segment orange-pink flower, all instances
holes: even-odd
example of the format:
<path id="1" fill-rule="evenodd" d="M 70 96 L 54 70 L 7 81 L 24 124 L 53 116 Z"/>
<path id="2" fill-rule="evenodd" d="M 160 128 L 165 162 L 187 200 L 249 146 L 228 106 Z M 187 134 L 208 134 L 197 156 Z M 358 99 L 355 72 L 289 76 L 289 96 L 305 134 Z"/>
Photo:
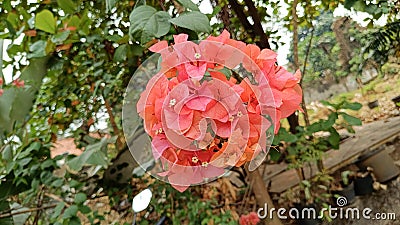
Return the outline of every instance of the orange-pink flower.
<path id="1" fill-rule="evenodd" d="M 247 215 L 242 215 L 239 220 L 239 224 L 242 225 L 257 225 L 258 222 L 260 222 L 260 219 L 257 214 L 258 213 L 252 212 Z"/>
<path id="2" fill-rule="evenodd" d="M 148 83 L 137 104 L 137 111 L 144 120 L 145 131 L 152 137 L 152 148 L 154 159 L 160 159 L 164 171 L 158 175 L 166 176 L 169 182 L 179 191 L 185 191 L 190 185 L 200 183 L 207 179 L 218 177 L 224 173 L 224 169 L 234 166 L 240 166 L 252 160 L 262 151 L 266 152 L 267 144 L 267 131 L 272 125 L 276 133 L 279 129 L 280 119 L 285 118 L 298 109 L 301 101 L 302 91 L 298 84 L 301 76 L 299 72 L 293 75 L 282 67 L 276 65 L 276 53 L 272 51 L 231 39 L 228 31 L 223 31 L 219 37 L 210 36 L 206 40 L 195 43 L 187 40 L 189 35 L 184 34 L 174 35 L 174 44 L 169 45 L 167 41 L 161 41 L 150 47 L 150 51 L 159 53 L 161 57 L 161 69 Z M 227 74 L 227 70 L 235 70 L 241 64 L 247 73 L 242 74 L 243 70 Z"/>
<path id="3" fill-rule="evenodd" d="M 19 88 L 26 86 L 25 85 L 24 81 L 19 79 L 19 78 L 13 81 L 13 85 Z"/>

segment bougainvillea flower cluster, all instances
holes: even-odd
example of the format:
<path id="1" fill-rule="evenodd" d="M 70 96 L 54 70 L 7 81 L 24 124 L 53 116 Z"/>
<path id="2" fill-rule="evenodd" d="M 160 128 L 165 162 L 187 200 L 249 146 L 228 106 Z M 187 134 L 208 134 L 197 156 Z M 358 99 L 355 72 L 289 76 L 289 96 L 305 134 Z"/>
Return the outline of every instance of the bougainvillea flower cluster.
<path id="1" fill-rule="evenodd" d="M 174 43 L 170 45 L 167 41 L 161 41 L 152 46 L 149 50 L 160 54 L 159 70 L 149 81 L 137 104 L 137 112 L 143 118 L 145 131 L 151 138 L 151 145 L 154 158 L 161 161 L 163 171 L 157 175 L 166 177 L 171 184 L 178 190 L 183 191 L 193 184 L 199 184 L 222 175 L 226 169 L 235 166 L 240 166 L 252 160 L 261 152 L 267 152 L 267 131 L 277 132 L 279 128 L 279 121 L 299 109 L 302 97 L 302 91 L 298 83 L 300 79 L 300 72 L 292 74 L 276 64 L 276 53 L 267 49 L 262 50 L 255 45 L 245 43 L 231 39 L 228 31 L 223 31 L 219 37 L 210 36 L 205 40 L 197 42 L 188 41 L 188 34 L 174 35 Z"/>

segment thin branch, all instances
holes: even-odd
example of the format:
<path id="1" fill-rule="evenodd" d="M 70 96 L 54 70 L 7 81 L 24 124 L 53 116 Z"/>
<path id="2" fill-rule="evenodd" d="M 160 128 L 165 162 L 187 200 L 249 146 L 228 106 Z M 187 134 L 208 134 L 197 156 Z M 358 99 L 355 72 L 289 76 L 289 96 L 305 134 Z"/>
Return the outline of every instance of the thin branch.
<path id="1" fill-rule="evenodd" d="M 33 212 L 47 209 L 56 207 L 58 205 L 56 204 L 50 204 L 52 205 L 41 206 L 43 207 L 32 208 L 25 210 L 18 211 L 16 212 L 12 212 L 0 215 L 0 219 L 10 217 L 16 215 L 22 214 L 29 213 Z"/>
<path id="2" fill-rule="evenodd" d="M 314 27 L 312 27 L 311 34 L 311 36 L 307 47 L 306 54 L 304 61 L 302 75 L 303 73 L 303 75 L 300 80 L 300 86 L 302 86 L 302 84 L 304 76 L 306 73 L 308 59 L 310 52 L 311 47 L 314 35 Z M 301 106 L 304 112 L 303 111 L 304 116 L 304 120 L 307 127 L 308 125 L 309 127 L 310 123 L 309 117 L 306 105 L 304 99 L 304 93 L 303 91 L 302 97 L 302 101 Z"/>
<path id="3" fill-rule="evenodd" d="M 243 9 L 241 5 L 236 1 L 238 0 L 228 0 L 229 3 L 231 7 L 237 16 L 240 22 L 243 26 L 243 27 L 246 31 L 253 39 L 255 38 L 255 34 L 254 34 L 252 25 L 250 23 L 247 19 L 247 15 L 245 14 Z"/>
<path id="4" fill-rule="evenodd" d="M 297 8 L 298 0 L 294 0 L 293 3 L 293 5 L 291 11 L 292 17 L 293 33 L 293 48 L 294 62 L 294 66 L 295 70 L 297 70 L 299 66 L 298 51 L 298 18 L 296 8 Z"/>
<path id="5" fill-rule="evenodd" d="M 121 140 L 120 133 L 119 129 L 118 128 L 116 121 L 115 123 L 115 118 L 113 114 L 111 106 L 106 98 L 103 96 L 104 101 L 107 112 L 109 116 L 110 122 L 115 135 L 117 135 L 118 138 L 117 139 L 116 146 L 119 151 L 122 148 L 123 144 Z"/>
<path id="6" fill-rule="evenodd" d="M 270 49 L 270 46 L 268 40 L 269 38 L 264 31 L 263 26 L 262 28 L 261 20 L 256 7 L 255 6 L 253 0 L 244 0 L 245 3 L 249 10 L 249 12 L 253 20 L 254 24 L 254 30 L 257 36 L 259 36 L 260 40 L 259 45 L 260 48 L 266 48 Z"/>

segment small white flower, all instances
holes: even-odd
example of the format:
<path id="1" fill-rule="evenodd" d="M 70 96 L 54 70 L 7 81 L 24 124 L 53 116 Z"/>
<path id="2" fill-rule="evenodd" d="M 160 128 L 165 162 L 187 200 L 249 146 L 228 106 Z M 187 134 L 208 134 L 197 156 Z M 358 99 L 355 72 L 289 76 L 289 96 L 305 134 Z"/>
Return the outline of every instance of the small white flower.
<path id="1" fill-rule="evenodd" d="M 234 120 L 234 116 L 230 116 L 229 119 L 230 123 L 231 122 Z"/>
<path id="2" fill-rule="evenodd" d="M 199 161 L 198 157 L 194 156 L 193 158 L 192 156 L 192 161 L 193 163 L 197 163 Z"/>
<path id="3" fill-rule="evenodd" d="M 169 103 L 170 108 L 171 107 L 175 105 L 176 103 L 176 99 L 171 99 Z"/>
<path id="4" fill-rule="evenodd" d="M 196 59 L 200 59 L 201 55 L 200 53 L 195 53 L 194 58 Z"/>
<path id="5" fill-rule="evenodd" d="M 238 116 L 240 118 L 243 114 L 240 110 L 237 114 L 237 118 Z"/>
<path id="6" fill-rule="evenodd" d="M 208 167 L 208 162 L 202 162 L 202 166 L 204 167 Z"/>

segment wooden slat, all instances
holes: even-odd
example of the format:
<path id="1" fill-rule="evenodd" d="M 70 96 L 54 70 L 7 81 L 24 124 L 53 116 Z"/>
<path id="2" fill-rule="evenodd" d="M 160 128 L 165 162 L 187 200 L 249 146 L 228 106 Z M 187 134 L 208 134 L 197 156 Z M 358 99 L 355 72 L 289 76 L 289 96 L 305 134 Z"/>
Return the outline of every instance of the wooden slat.
<path id="1" fill-rule="evenodd" d="M 346 141 L 341 144 L 339 150 L 329 150 L 323 158 L 323 162 L 324 166 L 329 172 L 333 172 L 356 161 L 359 156 L 393 139 L 400 134 L 400 117 L 395 117 L 382 121 L 378 121 L 364 125 L 357 129 L 356 136 Z M 295 186 L 300 182 L 295 170 L 288 170 L 277 174 L 273 172 L 269 173 L 277 175 L 270 177 L 270 192 L 280 193 L 290 188 Z M 313 165 L 311 171 L 309 166 L 304 166 L 306 178 L 308 178 L 315 175 L 317 171 L 315 165 Z"/>

